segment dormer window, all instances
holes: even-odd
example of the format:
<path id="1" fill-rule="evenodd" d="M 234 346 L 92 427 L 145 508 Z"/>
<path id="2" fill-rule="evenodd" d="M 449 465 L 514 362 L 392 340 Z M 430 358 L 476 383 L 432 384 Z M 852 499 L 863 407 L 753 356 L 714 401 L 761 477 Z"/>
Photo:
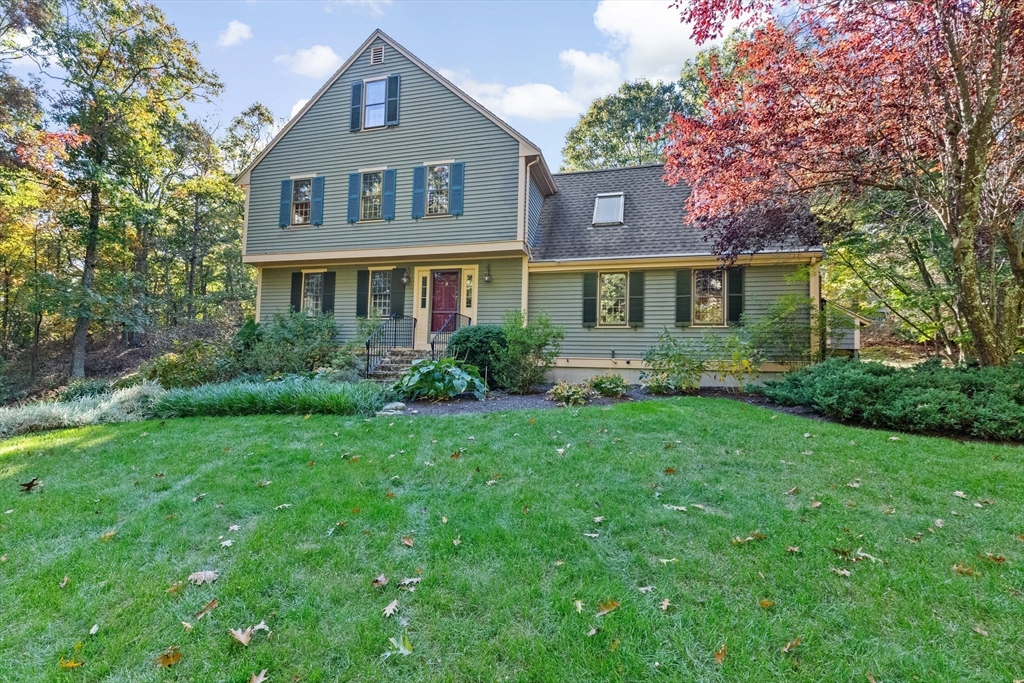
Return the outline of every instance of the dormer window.
<path id="1" fill-rule="evenodd" d="M 608 225 L 618 225 L 623 223 L 623 216 L 624 196 L 622 192 L 616 192 L 614 193 L 604 193 L 598 194 L 595 200 L 595 205 L 592 224 L 595 226 Z"/>

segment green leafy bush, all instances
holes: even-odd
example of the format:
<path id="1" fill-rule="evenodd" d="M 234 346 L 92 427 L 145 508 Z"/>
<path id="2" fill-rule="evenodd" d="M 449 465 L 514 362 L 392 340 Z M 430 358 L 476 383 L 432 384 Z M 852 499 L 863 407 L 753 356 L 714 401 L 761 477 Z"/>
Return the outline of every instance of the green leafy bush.
<path id="1" fill-rule="evenodd" d="M 498 384 L 513 393 L 528 394 L 534 386 L 542 383 L 546 372 L 551 369 L 558 355 L 565 329 L 553 324 L 546 312 L 541 312 L 526 325 L 521 310 L 512 310 L 505 313 L 502 329 L 507 344 L 505 348 L 496 349 L 494 356 L 496 362 L 495 375 Z"/>
<path id="2" fill-rule="evenodd" d="M 910 432 L 955 434 L 1010 441 L 1024 441 L 1024 359 L 1006 366 L 982 368 L 962 365 L 947 369 L 936 358 L 909 368 L 896 368 L 878 363 L 833 359 L 787 375 L 782 381 L 768 383 L 757 391 L 781 404 L 806 406 L 835 419 Z"/>
<path id="3" fill-rule="evenodd" d="M 601 395 L 607 397 L 619 398 L 632 387 L 619 373 L 608 373 L 591 378 L 589 384 L 592 389 Z"/>
<path id="4" fill-rule="evenodd" d="M 147 419 L 151 414 L 151 405 L 166 393 L 159 385 L 152 383 L 143 383 L 137 386 L 98 395 L 86 396 L 72 401 L 32 403 L 12 408 L 0 408 L 0 436 L 5 437 L 26 433 L 106 423 L 126 422 Z"/>
<path id="5" fill-rule="evenodd" d="M 649 369 L 642 374 L 642 382 L 647 389 L 653 393 L 668 393 L 672 391 L 696 391 L 700 386 L 701 377 L 706 368 L 705 355 L 702 348 L 692 340 L 674 337 L 666 328 L 659 335 L 657 344 L 648 349 L 643 358 Z"/>
<path id="6" fill-rule="evenodd" d="M 395 385 L 395 389 L 405 400 L 416 400 L 425 398 L 440 399 L 450 399 L 471 390 L 478 400 L 485 400 L 487 388 L 475 366 L 461 363 L 450 356 L 436 360 L 421 359 L 413 362 L 412 366 L 399 379 Z"/>
<path id="7" fill-rule="evenodd" d="M 558 402 L 561 406 L 583 406 L 592 395 L 592 391 L 587 383 L 571 383 L 563 381 L 555 384 L 546 394 L 547 399 Z"/>
<path id="8" fill-rule="evenodd" d="M 644 372 L 641 377 L 641 386 L 651 394 L 660 395 L 665 395 L 671 393 L 675 390 L 675 386 L 671 381 L 668 374 L 664 373 L 654 373 Z"/>
<path id="9" fill-rule="evenodd" d="M 223 353 L 217 345 L 201 340 L 195 340 L 185 344 L 177 344 L 177 350 L 160 356 L 146 363 L 141 367 L 140 372 L 144 379 L 159 382 L 165 389 L 194 387 L 226 378 L 228 373 Z"/>
<path id="10" fill-rule="evenodd" d="M 150 412 L 158 418 L 279 414 L 371 415 L 382 407 L 391 397 L 388 390 L 374 382 L 340 383 L 304 378 L 295 378 L 284 381 L 268 382 L 237 381 L 169 391 L 156 400 Z"/>
<path id="11" fill-rule="evenodd" d="M 57 401 L 62 402 L 74 401 L 86 397 L 97 396 L 106 393 L 111 390 L 112 386 L 111 382 L 105 379 L 82 379 L 69 382 L 67 386 L 60 390 L 57 397 Z"/>
<path id="12" fill-rule="evenodd" d="M 702 338 L 703 353 L 705 360 L 705 371 L 711 372 L 719 381 L 727 382 L 731 377 L 739 389 L 744 390 L 749 382 L 759 375 L 764 362 L 762 355 L 747 335 L 742 331 L 726 335 L 716 334 L 706 331 Z"/>
<path id="13" fill-rule="evenodd" d="M 310 316 L 303 312 L 296 312 L 289 314 L 276 314 L 270 323 L 258 325 L 256 330 L 243 326 L 244 333 L 235 336 L 235 358 L 239 371 L 269 376 L 305 373 L 330 364 L 339 350 L 337 339 L 338 331 L 332 315 L 320 315 Z"/>
<path id="14" fill-rule="evenodd" d="M 507 342 L 502 326 L 498 325 L 477 325 L 460 328 L 452 335 L 448 345 L 448 351 L 450 355 L 466 363 L 476 366 L 481 374 L 489 384 L 496 385 L 495 372 L 497 365 L 497 356 L 502 350 L 507 348 Z"/>

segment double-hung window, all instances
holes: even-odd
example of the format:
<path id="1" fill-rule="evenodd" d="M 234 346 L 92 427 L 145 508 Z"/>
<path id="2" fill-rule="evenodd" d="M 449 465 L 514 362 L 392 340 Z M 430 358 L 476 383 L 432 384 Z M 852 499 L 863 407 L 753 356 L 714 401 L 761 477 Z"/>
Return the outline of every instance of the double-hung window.
<path id="1" fill-rule="evenodd" d="M 450 164 L 435 164 L 427 167 L 427 188 L 426 207 L 428 216 L 448 215 L 450 210 L 449 200 L 450 196 Z"/>
<path id="2" fill-rule="evenodd" d="M 627 326 L 627 275 L 624 271 L 615 273 L 600 273 L 599 278 L 599 316 L 598 325 L 603 326 Z"/>
<path id="3" fill-rule="evenodd" d="M 392 270 L 379 270 L 371 272 L 370 294 L 369 309 L 371 315 L 383 318 L 390 316 L 391 311 L 391 284 Z"/>
<path id="4" fill-rule="evenodd" d="M 384 127 L 386 116 L 387 82 L 386 78 L 366 82 L 364 96 L 363 128 L 369 128 Z"/>
<path id="5" fill-rule="evenodd" d="M 292 195 L 291 199 L 292 209 L 292 225 L 304 225 L 310 223 L 311 217 L 312 179 L 306 178 L 292 181 Z"/>
<path id="6" fill-rule="evenodd" d="M 307 272 L 303 274 L 302 307 L 303 311 L 310 317 L 322 312 L 323 298 L 324 272 Z"/>
<path id="7" fill-rule="evenodd" d="M 373 220 L 380 220 L 382 216 L 383 192 L 383 171 L 378 171 L 362 173 L 361 181 L 360 204 L 360 220 L 364 221 Z"/>
<path id="8" fill-rule="evenodd" d="M 724 279 L 724 271 L 720 269 L 694 270 L 694 291 L 693 324 L 698 325 L 724 325 L 724 296 L 725 292 Z"/>

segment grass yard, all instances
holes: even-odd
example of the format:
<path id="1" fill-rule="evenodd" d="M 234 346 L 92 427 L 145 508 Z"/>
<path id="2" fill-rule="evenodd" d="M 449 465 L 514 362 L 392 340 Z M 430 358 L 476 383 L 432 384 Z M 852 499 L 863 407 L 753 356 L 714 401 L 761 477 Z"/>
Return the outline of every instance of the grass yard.
<path id="1" fill-rule="evenodd" d="M 1006 681 L 1024 677 L 1024 448 L 872 432 L 778 414 L 727 400 L 681 398 L 601 408 L 410 418 L 256 417 L 154 421 L 50 433 L 0 442 L 0 681 L 247 681 L 265 668 L 270 681 L 780 681 Z M 271 632 L 255 631 L 247 648 L 227 632 L 265 621 Z M 214 584 L 192 585 L 186 578 L 202 569 L 218 572 Z M 152 660 L 175 645 L 180 662 L 162 669 Z M 35 476 L 43 485 L 27 495 L 17 487 Z M 220 605 L 201 620 L 195 615 L 215 597 Z M 411 655 L 387 653 L 407 637 Z M 413 592 L 398 585 L 403 578 L 422 579 Z M 381 612 L 396 599 L 397 613 L 386 619 Z M 599 618 L 600 603 L 618 608 Z M 382 573 L 388 585 L 370 585 Z"/>

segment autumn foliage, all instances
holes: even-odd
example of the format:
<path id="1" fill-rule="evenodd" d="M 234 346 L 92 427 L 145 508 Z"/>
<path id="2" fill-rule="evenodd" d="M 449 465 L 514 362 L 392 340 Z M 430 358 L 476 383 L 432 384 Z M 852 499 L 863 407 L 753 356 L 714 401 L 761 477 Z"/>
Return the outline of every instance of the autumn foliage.
<path id="1" fill-rule="evenodd" d="M 798 207 L 812 205 L 819 220 L 835 218 L 833 208 L 868 191 L 903 194 L 933 213 L 951 242 L 956 274 L 957 303 L 969 328 L 976 354 L 985 365 L 1009 362 L 1017 349 L 1024 312 L 1024 236 L 1021 219 L 1024 184 L 1024 3 L 1007 0 L 900 0 L 783 0 L 780 6 L 760 0 L 692 0 L 678 3 L 682 20 L 694 26 L 694 38 L 703 41 L 719 36 L 725 22 L 743 18 L 751 32 L 736 44 L 737 64 L 726 71 L 713 63 L 703 74 L 709 92 L 705 112 L 699 117 L 675 116 L 668 129 L 666 180 L 692 185 L 688 220 L 712 226 L 722 251 L 756 251 L 775 241 L 808 237 L 808 222 Z M 753 230 L 742 230 L 734 219 L 744 213 L 794 215 L 797 221 L 752 222 Z M 995 285 L 990 270 L 1010 274 Z"/>

